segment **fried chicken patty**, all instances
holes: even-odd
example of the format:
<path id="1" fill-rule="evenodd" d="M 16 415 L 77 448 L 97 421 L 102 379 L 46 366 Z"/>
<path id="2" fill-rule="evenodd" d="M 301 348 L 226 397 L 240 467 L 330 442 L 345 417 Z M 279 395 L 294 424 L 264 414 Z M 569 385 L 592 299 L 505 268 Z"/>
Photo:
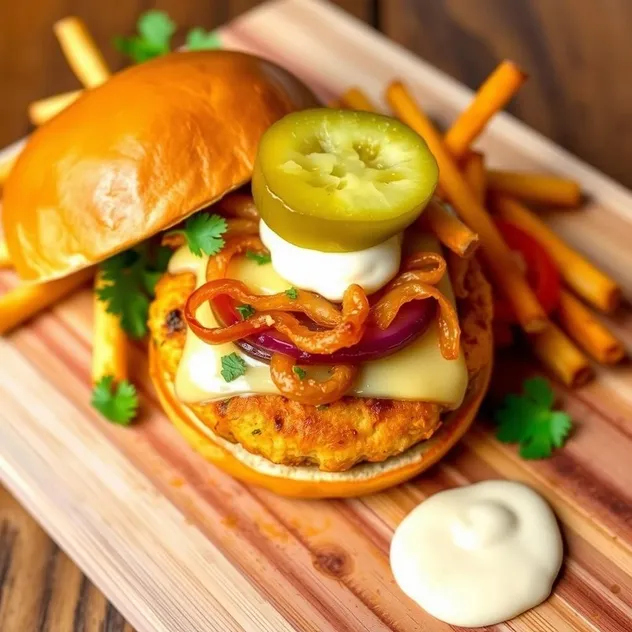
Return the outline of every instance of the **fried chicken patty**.
<path id="1" fill-rule="evenodd" d="M 241 445 L 250 452 L 264 457 L 275 463 L 292 466 L 315 465 L 325 471 L 343 471 L 362 461 L 381 462 L 432 436 L 441 423 L 442 406 L 430 402 L 347 397 L 324 408 L 297 403 L 279 395 L 254 395 L 189 406 L 201 422 L 222 438 Z M 194 290 L 195 280 L 193 274 L 166 275 L 159 281 L 150 311 L 149 326 L 161 366 L 172 382 L 182 355 L 186 333 L 183 311 L 185 301 Z M 492 302 L 490 287 L 481 272 L 478 262 L 473 258 L 466 275 L 464 285 L 468 297 L 459 300 L 462 345 L 470 378 L 490 362 Z"/>

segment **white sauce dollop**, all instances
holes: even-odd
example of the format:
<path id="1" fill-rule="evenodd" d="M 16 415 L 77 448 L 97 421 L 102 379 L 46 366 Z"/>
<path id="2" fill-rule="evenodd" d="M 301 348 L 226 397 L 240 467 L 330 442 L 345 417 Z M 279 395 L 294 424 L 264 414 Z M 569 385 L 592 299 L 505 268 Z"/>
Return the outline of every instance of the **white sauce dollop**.
<path id="1" fill-rule="evenodd" d="M 548 597 L 561 565 L 563 553 L 562 539 L 555 516 L 546 501 L 529 487 L 515 482 L 497 480 L 483 482 L 438 493 L 423 502 L 406 517 L 397 529 L 392 540 L 390 557 L 393 574 L 401 589 L 431 615 L 452 625 L 471 627 L 493 625 L 510 619 L 541 603 Z"/>
<path id="2" fill-rule="evenodd" d="M 300 247 L 286 241 L 261 221 L 260 226 L 260 235 L 263 242 L 270 252 L 274 269 L 282 277 L 298 288 L 313 291 L 332 301 L 341 301 L 345 290 L 352 284 L 360 285 L 367 294 L 374 293 L 388 283 L 397 273 L 400 267 L 402 244 L 402 235 L 397 235 L 382 243 L 361 251 L 339 253 L 323 252 Z"/>

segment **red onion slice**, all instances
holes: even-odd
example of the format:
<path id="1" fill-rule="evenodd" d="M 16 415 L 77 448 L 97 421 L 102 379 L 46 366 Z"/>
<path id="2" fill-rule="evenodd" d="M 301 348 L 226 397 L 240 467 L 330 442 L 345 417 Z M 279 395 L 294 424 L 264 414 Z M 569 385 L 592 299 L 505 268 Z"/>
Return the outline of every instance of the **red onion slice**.
<path id="1" fill-rule="evenodd" d="M 281 353 L 296 359 L 299 364 L 313 365 L 344 364 L 357 364 L 377 360 L 397 352 L 412 342 L 426 331 L 436 314 L 436 303 L 432 300 L 421 300 L 408 303 L 403 306 L 392 323 L 385 331 L 375 326 L 368 327 L 364 336 L 359 343 L 351 347 L 339 350 L 329 355 L 312 354 L 299 349 L 285 336 L 272 329 L 251 337 L 239 340 L 234 343 L 246 354 L 267 364 L 274 353 Z M 220 321 L 226 324 L 237 321 L 239 317 L 234 311 L 230 302 L 223 297 L 218 297 L 212 301 L 213 308 Z"/>

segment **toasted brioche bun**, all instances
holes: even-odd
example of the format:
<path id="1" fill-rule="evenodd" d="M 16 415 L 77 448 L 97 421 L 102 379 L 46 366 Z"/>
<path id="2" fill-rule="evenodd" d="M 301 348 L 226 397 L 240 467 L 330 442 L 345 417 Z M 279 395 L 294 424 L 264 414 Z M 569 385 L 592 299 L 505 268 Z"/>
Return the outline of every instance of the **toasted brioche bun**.
<path id="1" fill-rule="evenodd" d="M 34 132 L 5 184 L 2 215 L 3 229 L 12 262 L 22 279 L 42 281 L 61 277 L 105 259 L 177 223 L 250 180 L 257 146 L 262 133 L 275 121 L 292 111 L 316 105 L 314 95 L 298 80 L 275 64 L 247 54 L 225 51 L 175 53 L 126 69 L 96 89 L 86 91 L 74 104 Z"/>
<path id="2" fill-rule="evenodd" d="M 377 492 L 406 481 L 427 469 L 444 456 L 464 434 L 474 420 L 488 387 L 492 366 L 490 361 L 471 381 L 466 397 L 460 408 L 446 415 L 440 428 L 430 439 L 421 442 L 400 455 L 392 457 L 381 463 L 363 463 L 343 472 L 324 472 L 314 467 L 295 467 L 276 464 L 216 435 L 196 417 L 192 411 L 175 397 L 173 385 L 159 364 L 159 356 L 152 342 L 149 352 L 151 378 L 162 406 L 170 420 L 190 445 L 206 459 L 232 476 L 247 483 L 260 486 L 285 496 L 305 498 L 326 498 L 358 496 Z"/>

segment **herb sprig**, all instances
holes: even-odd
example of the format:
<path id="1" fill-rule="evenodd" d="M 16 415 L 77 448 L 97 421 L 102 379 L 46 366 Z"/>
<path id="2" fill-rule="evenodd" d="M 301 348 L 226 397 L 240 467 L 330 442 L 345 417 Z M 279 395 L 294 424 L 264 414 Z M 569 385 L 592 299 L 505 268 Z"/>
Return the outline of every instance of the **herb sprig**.
<path id="1" fill-rule="evenodd" d="M 244 375 L 246 371 L 246 363 L 241 356 L 234 352 L 221 357 L 221 365 L 222 367 L 221 374 L 226 382 L 230 382 Z"/>
<path id="2" fill-rule="evenodd" d="M 136 416 L 138 411 L 139 402 L 136 388 L 129 381 L 124 380 L 115 385 L 113 376 L 105 376 L 94 386 L 91 403 L 94 408 L 98 411 L 107 419 L 116 424 L 125 426 L 129 425 Z"/>
<path id="3" fill-rule="evenodd" d="M 252 251 L 247 251 L 245 255 L 247 259 L 254 261 L 259 265 L 263 265 L 267 264 L 271 262 L 271 257 L 269 253 L 259 253 Z"/>
<path id="4" fill-rule="evenodd" d="M 225 243 L 223 236 L 227 229 L 227 223 L 225 219 L 218 215 L 201 212 L 194 215 L 187 220 L 183 228 L 172 230 L 165 235 L 182 235 L 186 240 L 190 250 L 195 256 L 200 257 L 204 254 L 210 256 L 216 255 L 224 247 Z"/>
<path id="5" fill-rule="evenodd" d="M 119 316 L 123 330 L 134 339 L 140 339 L 148 333 L 147 323 L 150 300 L 155 295 L 155 287 L 160 277 L 166 270 L 171 253 L 170 249 L 162 246 L 152 250 L 147 242 L 114 256 L 100 264 L 103 284 L 96 290 L 98 299 L 107 303 L 107 312 Z"/>
<path id="6" fill-rule="evenodd" d="M 115 48 L 136 63 L 141 63 L 166 54 L 171 51 L 171 40 L 177 29 L 176 25 L 165 12 L 158 10 L 150 10 L 140 16 L 137 22 L 137 34 L 130 37 L 117 37 L 112 41 Z M 198 27 L 189 31 L 186 37 L 185 45 L 188 50 L 208 50 L 220 48 L 221 42 L 218 34 L 213 31 L 206 31 L 202 28 Z"/>
<path id="7" fill-rule="evenodd" d="M 540 459 L 549 457 L 555 448 L 560 448 L 565 444 L 573 425 L 570 417 L 566 412 L 553 410 L 555 395 L 548 381 L 540 376 L 524 381 L 522 395 L 510 394 L 505 398 L 502 408 L 496 412 L 495 419 L 498 424 L 496 437 L 503 443 L 519 443 L 519 454 L 526 459 Z"/>

